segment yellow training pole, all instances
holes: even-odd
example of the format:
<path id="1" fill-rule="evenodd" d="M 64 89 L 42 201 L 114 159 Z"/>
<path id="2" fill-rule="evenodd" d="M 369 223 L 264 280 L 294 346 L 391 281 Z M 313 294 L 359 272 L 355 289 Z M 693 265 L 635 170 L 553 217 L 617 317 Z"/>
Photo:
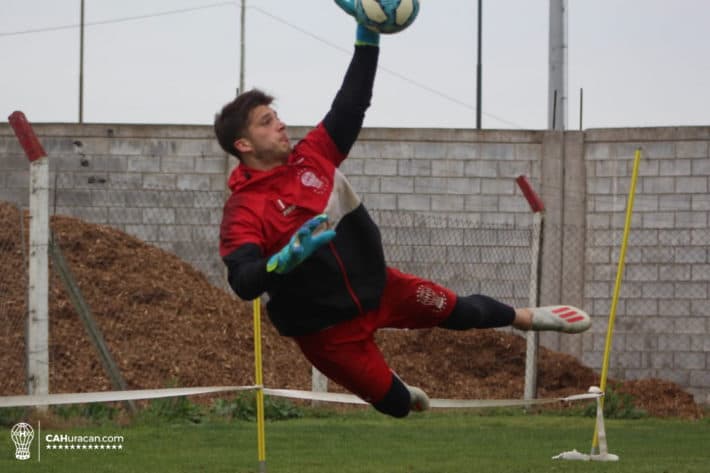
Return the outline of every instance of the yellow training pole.
<path id="1" fill-rule="evenodd" d="M 614 325 L 618 300 L 622 281 L 625 263 L 625 257 L 632 219 L 635 190 L 637 181 L 641 154 L 641 150 L 639 147 L 635 153 L 631 181 L 627 203 L 625 222 L 614 289 L 610 311 L 601 374 L 600 388 L 602 392 L 606 392 L 606 386 L 610 354 L 612 343 Z M 595 424 L 595 428 L 592 446 L 592 454 L 598 454 L 599 438 L 598 424 Z M 600 398 L 601 408 L 603 409 L 604 398 Z"/>
<path id="2" fill-rule="evenodd" d="M 253 301 L 254 348 L 255 362 L 255 383 L 258 387 L 256 391 L 257 417 L 257 435 L 258 451 L 259 473 L 266 473 L 266 459 L 265 438 L 264 415 L 263 373 L 262 364 L 261 335 L 261 310 L 260 299 L 258 298 Z"/>

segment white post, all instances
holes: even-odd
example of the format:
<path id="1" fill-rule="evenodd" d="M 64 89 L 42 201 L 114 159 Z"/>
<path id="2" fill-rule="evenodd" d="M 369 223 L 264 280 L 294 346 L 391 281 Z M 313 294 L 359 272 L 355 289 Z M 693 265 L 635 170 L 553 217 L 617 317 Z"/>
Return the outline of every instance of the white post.
<path id="1" fill-rule="evenodd" d="M 536 307 L 539 303 L 538 296 L 539 278 L 538 278 L 541 242 L 542 238 L 542 224 L 544 205 L 541 199 L 533 189 L 526 176 L 522 175 L 515 180 L 528 203 L 533 214 L 533 229 L 531 247 L 531 264 L 528 307 Z M 537 391 L 537 364 L 539 341 L 538 333 L 531 330 L 526 333 L 526 349 L 524 395 L 524 399 L 535 399 Z"/>
<path id="2" fill-rule="evenodd" d="M 524 399 L 535 399 L 537 392 L 537 365 L 539 341 L 539 333 L 531 330 L 526 333 L 526 349 L 525 370 Z M 538 277 L 539 259 L 541 238 L 542 218 L 541 212 L 535 212 L 533 216 L 532 242 L 531 245 L 531 263 L 529 291 L 529 307 L 535 307 L 539 304 L 538 295 L 538 290 L 539 284 Z"/>
<path id="3" fill-rule="evenodd" d="M 312 391 L 317 392 L 328 392 L 328 378 L 322 373 L 314 366 L 312 368 Z M 319 405 L 319 401 L 313 401 L 311 405 L 315 406 Z"/>
<path id="4" fill-rule="evenodd" d="M 49 295 L 49 272 L 48 261 L 49 239 L 49 163 L 45 152 L 34 133 L 31 126 L 22 112 L 14 112 L 9 118 L 10 123 L 30 162 L 30 219 L 28 313 L 27 338 L 26 342 L 28 379 L 28 391 L 30 395 L 44 395 L 49 393 L 49 361 L 48 357 L 49 325 L 48 303 Z"/>

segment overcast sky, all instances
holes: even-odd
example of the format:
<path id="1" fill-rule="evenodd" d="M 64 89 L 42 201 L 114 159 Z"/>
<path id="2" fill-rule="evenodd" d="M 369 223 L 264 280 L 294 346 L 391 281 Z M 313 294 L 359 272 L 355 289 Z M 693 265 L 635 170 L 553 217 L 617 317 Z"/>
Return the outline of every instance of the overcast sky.
<path id="1" fill-rule="evenodd" d="M 85 0 L 84 122 L 211 124 L 216 111 L 234 96 L 239 80 L 239 0 Z M 651 126 L 710 125 L 710 0 L 569 0 L 569 64 L 567 128 L 579 128 L 579 89 L 584 88 L 583 128 Z M 477 0 L 422 0 L 420 16 L 409 30 L 382 38 L 380 64 L 373 101 L 364 126 L 401 127 L 473 128 L 476 124 L 476 48 Z M 246 88 L 257 86 L 276 96 L 278 113 L 288 125 L 314 125 L 325 115 L 351 56 L 355 21 L 339 10 L 331 0 L 248 0 L 246 38 Z M 74 122 L 78 120 L 80 0 L 0 0 L 0 111 L 5 117 L 18 108 L 33 122 Z M 483 128 L 547 128 L 548 27 L 549 9 L 547 0 L 483 0 Z"/>

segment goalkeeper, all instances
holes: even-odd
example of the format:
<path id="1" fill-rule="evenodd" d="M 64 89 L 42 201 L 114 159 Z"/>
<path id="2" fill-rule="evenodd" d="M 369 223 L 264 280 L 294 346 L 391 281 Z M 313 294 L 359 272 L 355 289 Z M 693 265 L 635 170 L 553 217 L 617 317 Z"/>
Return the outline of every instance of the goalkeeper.
<path id="1" fill-rule="evenodd" d="M 585 331 L 590 325 L 589 315 L 572 307 L 514 308 L 484 295 L 459 296 L 435 283 L 386 266 L 380 233 L 362 202 L 338 167 L 346 158 L 359 133 L 371 99 L 379 52 L 379 35 L 357 25 L 354 53 L 340 88 L 323 120 L 292 147 L 284 124 L 271 106 L 273 98 L 258 89 L 247 91 L 223 107 L 213 124 L 220 145 L 240 161 L 228 180 L 232 193 L 225 204 L 220 232 L 220 254 L 227 267 L 229 284 L 241 299 L 252 300 L 268 292 L 267 314 L 281 335 L 293 337 L 308 360 L 324 374 L 374 406 L 379 411 L 398 418 L 428 407 L 429 399 L 421 389 L 405 384 L 388 366 L 374 340 L 374 332 L 381 327 L 408 328 L 438 327 L 455 330 L 512 326 L 522 330 Z M 335 0 L 348 14 L 353 12 L 352 0 Z"/>

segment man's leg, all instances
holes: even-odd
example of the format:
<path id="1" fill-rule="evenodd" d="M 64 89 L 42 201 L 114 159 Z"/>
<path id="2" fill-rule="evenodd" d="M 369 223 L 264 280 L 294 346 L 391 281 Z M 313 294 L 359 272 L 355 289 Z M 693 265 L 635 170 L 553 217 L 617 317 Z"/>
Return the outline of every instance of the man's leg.
<path id="1" fill-rule="evenodd" d="M 521 330 L 533 330 L 540 331 L 549 330 L 570 333 L 577 333 L 587 330 L 591 324 L 589 316 L 582 311 L 570 306 L 552 306 L 536 308 L 519 308 L 515 309 L 487 296 L 482 295 L 458 296 L 454 308 L 449 317 L 438 326 L 454 330 L 467 330 L 473 328 L 489 328 L 502 327 L 510 325 Z"/>
<path id="2" fill-rule="evenodd" d="M 294 338 L 308 360 L 321 372 L 329 378 L 372 405 L 380 412 L 399 418 L 407 416 L 411 410 L 423 410 L 428 408 L 428 398 L 420 389 L 408 386 L 395 375 L 388 366 L 381 352 L 374 341 L 372 319 L 367 315 L 346 321 L 315 334 Z"/>

